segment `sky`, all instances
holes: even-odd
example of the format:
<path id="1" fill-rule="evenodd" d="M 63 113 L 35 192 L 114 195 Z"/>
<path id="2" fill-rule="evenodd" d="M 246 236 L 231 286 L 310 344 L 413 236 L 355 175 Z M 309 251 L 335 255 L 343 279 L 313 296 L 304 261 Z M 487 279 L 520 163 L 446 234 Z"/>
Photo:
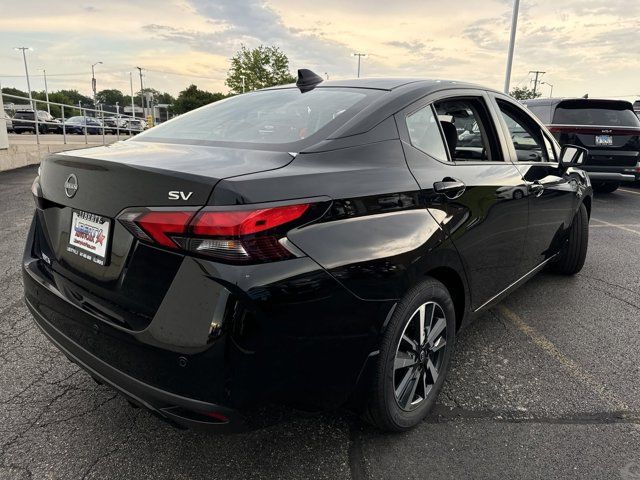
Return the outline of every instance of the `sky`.
<path id="1" fill-rule="evenodd" d="M 12 47 L 25 46 L 33 48 L 27 56 L 33 90 L 44 90 L 42 69 L 46 70 L 49 89 L 74 88 L 87 95 L 91 90 L 91 63 L 102 62 L 96 66 L 97 89 L 116 88 L 128 93 L 132 71 L 135 91 L 141 86 L 136 66 L 143 67 L 144 85 L 174 94 L 193 83 L 206 90 L 228 92 L 224 82 L 229 66 L 229 59 L 242 44 L 252 48 L 261 44 L 277 46 L 289 56 L 292 73 L 298 68 L 309 68 L 332 79 L 356 77 L 357 59 L 350 54 L 357 52 L 369 54 L 362 61 L 362 77 L 400 76 L 451 79 L 471 82 L 502 90 L 513 0 L 346 0 L 113 0 L 64 2 L 32 0 L 27 2 L 0 0 L 0 84 L 26 89 L 22 55 Z M 618 97 L 634 100 L 640 96 L 640 0 L 521 0 L 512 79 L 512 86 L 531 86 L 529 70 L 546 71 L 541 80 L 553 85 L 554 96 Z M 545 84 L 539 87 L 547 97 L 551 87 Z"/>

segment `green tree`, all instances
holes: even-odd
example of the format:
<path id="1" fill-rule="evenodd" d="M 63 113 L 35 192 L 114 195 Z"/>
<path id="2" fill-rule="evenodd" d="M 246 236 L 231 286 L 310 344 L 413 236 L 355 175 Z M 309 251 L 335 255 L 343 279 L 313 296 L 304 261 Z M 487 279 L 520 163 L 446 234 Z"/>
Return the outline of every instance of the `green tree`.
<path id="1" fill-rule="evenodd" d="M 539 92 L 535 92 L 531 89 L 525 86 L 526 87 L 515 87 L 511 90 L 510 95 L 516 99 L 519 100 L 534 99 L 540 97 L 542 94 Z"/>
<path id="2" fill-rule="evenodd" d="M 222 99 L 227 96 L 222 93 L 214 93 L 198 89 L 197 86 L 192 84 L 186 89 L 180 92 L 180 93 L 173 103 L 171 110 L 172 113 L 177 114 L 181 114 L 205 105 Z"/>
<path id="3" fill-rule="evenodd" d="M 260 89 L 295 82 L 295 77 L 289 72 L 289 58 L 278 47 L 261 45 L 253 49 L 247 49 L 243 44 L 241 48 L 231 60 L 231 66 L 225 83 L 235 93 L 243 93 L 243 76 L 246 91 Z"/>
<path id="4" fill-rule="evenodd" d="M 114 106 L 117 102 L 121 107 L 125 105 L 124 104 L 125 97 L 121 91 L 117 89 L 106 89 L 99 91 L 96 95 L 96 99 L 98 103 Z"/>
<path id="5" fill-rule="evenodd" d="M 8 95 L 12 95 L 24 97 L 28 97 L 28 93 L 25 91 L 20 90 L 12 87 L 3 87 L 1 92 Z M 21 100 L 8 98 L 5 98 L 5 103 L 19 103 L 20 101 Z"/>

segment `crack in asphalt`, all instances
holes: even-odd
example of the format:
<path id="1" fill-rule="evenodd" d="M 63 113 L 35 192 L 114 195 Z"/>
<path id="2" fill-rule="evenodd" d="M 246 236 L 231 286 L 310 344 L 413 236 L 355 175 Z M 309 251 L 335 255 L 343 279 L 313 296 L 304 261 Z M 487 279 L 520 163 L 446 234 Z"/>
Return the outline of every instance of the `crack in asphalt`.
<path id="1" fill-rule="evenodd" d="M 575 413 L 556 416 L 550 415 L 524 414 L 520 411 L 471 410 L 457 407 L 447 407 L 437 404 L 429 416 L 425 419 L 425 423 L 438 423 L 462 420 L 490 420 L 498 422 L 513 423 L 567 424 L 577 425 L 596 424 L 627 424 L 640 425 L 640 411 L 610 411 Z"/>

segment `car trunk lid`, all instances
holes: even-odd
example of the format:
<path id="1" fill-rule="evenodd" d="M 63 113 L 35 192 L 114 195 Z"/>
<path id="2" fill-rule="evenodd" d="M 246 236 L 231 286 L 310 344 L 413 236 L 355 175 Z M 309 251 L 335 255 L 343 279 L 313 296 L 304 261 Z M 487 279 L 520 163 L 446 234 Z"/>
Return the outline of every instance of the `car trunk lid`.
<path id="1" fill-rule="evenodd" d="M 214 147 L 128 141 L 105 147 L 100 147 L 61 153 L 49 157 L 41 164 L 40 179 L 41 228 L 45 238 L 43 251 L 51 263 L 53 269 L 69 278 L 84 279 L 84 283 L 118 291 L 129 272 L 135 271 L 139 278 L 135 281 L 144 283 L 144 266 L 137 263 L 144 258 L 139 253 L 155 247 L 137 245 L 132 236 L 115 217 L 125 209 L 132 207 L 182 207 L 196 209 L 206 203 L 216 183 L 224 178 L 279 168 L 289 163 L 292 158 L 288 153 Z M 159 252 L 159 256 L 175 256 L 179 254 Z M 98 249 L 91 252 L 84 251 L 92 246 Z M 103 243 L 96 243 L 104 232 Z M 104 262 L 96 261 L 96 257 L 104 257 Z M 146 262 L 153 256 L 146 252 Z M 78 238 L 70 244 L 72 234 Z M 105 248 L 100 252 L 104 242 Z M 102 226 L 104 231 L 97 230 Z"/>

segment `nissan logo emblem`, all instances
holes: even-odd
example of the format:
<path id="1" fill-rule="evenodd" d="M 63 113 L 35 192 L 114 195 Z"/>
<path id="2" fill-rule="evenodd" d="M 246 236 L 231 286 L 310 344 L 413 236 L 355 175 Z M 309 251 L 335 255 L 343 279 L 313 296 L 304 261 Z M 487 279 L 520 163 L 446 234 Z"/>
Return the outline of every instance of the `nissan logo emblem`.
<path id="1" fill-rule="evenodd" d="M 72 198 L 76 193 L 78 189 L 78 182 L 77 178 L 75 174 L 70 174 L 65 181 L 64 186 L 65 193 L 68 198 Z"/>

